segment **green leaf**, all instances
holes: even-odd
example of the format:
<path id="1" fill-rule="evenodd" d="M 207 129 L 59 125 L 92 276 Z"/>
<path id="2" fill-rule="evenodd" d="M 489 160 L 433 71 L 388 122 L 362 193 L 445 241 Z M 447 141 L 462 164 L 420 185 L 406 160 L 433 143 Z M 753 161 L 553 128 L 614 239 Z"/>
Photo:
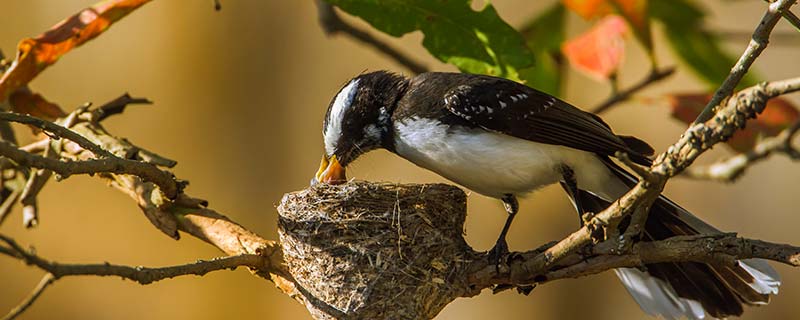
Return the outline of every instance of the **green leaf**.
<path id="1" fill-rule="evenodd" d="M 703 21 L 706 15 L 702 10 L 686 0 L 650 0 L 650 16 L 662 22 L 668 39 L 676 54 L 695 71 L 698 76 L 714 88 L 723 82 L 736 62 L 736 59 L 723 49 L 720 45 L 721 41 L 718 36 L 704 28 Z M 750 86 L 757 83 L 757 77 L 750 72 L 740 83 L 740 87 Z"/>
<path id="2" fill-rule="evenodd" d="M 521 31 L 527 42 L 529 48 L 533 51 L 536 61 L 535 66 L 520 70 L 520 77 L 530 86 L 552 95 L 559 96 L 561 88 L 561 64 L 554 58 L 560 54 L 560 47 L 565 39 L 565 6 L 558 2 L 538 16 L 531 20 Z"/>
<path id="3" fill-rule="evenodd" d="M 469 0 L 325 0 L 345 11 L 361 18 L 377 29 L 396 37 L 419 30 L 424 34 L 423 46 L 434 56 L 440 60 L 454 65 L 464 72 L 494 75 L 519 81 L 518 70 L 531 66 L 534 62 L 534 56 L 519 33 L 499 17 L 493 6 L 488 4 L 480 11 L 472 10 Z"/>

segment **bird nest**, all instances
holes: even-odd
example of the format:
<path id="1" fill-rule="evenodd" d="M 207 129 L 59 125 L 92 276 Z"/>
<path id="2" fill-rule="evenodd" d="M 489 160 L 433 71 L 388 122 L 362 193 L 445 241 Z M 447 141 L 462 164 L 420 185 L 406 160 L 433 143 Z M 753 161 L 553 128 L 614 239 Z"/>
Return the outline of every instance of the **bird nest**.
<path id="1" fill-rule="evenodd" d="M 285 195 L 279 206 L 279 234 L 286 263 L 307 303 L 307 307 L 316 318 L 356 318 L 360 319 L 403 318 L 411 319 L 432 318 L 446 305 L 461 294 L 464 284 L 454 283 L 474 255 L 462 237 L 466 208 L 466 196 L 462 190 L 445 184 L 399 184 L 351 182 L 343 185 L 318 185 L 305 190 Z"/>

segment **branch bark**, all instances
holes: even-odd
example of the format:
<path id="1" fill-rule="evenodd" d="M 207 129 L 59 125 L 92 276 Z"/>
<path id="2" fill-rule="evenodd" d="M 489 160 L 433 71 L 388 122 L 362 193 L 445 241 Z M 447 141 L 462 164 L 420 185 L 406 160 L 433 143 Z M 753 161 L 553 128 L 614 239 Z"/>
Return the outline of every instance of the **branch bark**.
<path id="1" fill-rule="evenodd" d="M 730 183 L 735 181 L 744 174 L 747 169 L 754 164 L 764 160 L 776 153 L 781 153 L 795 161 L 800 159 L 800 152 L 792 144 L 793 139 L 800 129 L 800 120 L 788 128 L 784 129 L 781 133 L 774 137 L 765 138 L 761 141 L 750 151 L 733 156 L 710 165 L 701 167 L 695 166 L 689 167 L 684 173 L 685 176 L 695 179 L 711 180 Z"/>
<path id="2" fill-rule="evenodd" d="M 260 269 L 269 264 L 268 257 L 257 254 L 240 254 L 217 258 L 210 260 L 199 260 L 195 262 L 181 265 L 154 268 L 139 266 L 128 266 L 105 263 L 95 264 L 71 264 L 59 263 L 50 261 L 24 249 L 12 239 L 0 234 L 0 241 L 5 242 L 8 247 L 0 247 L 0 253 L 16 258 L 45 271 L 53 277 L 52 281 L 68 276 L 117 276 L 121 278 L 131 280 L 143 285 L 180 276 L 189 275 L 201 276 L 214 271 L 229 269 L 234 269 L 241 266 Z"/>
<path id="3" fill-rule="evenodd" d="M 730 74 L 715 92 L 711 99 L 702 112 L 695 121 L 695 124 L 707 121 L 713 116 L 714 108 L 722 103 L 725 98 L 729 97 L 756 59 L 767 46 L 771 32 L 784 12 L 787 12 L 797 0 L 778 0 L 769 4 L 768 9 L 755 29 L 747 47 L 731 70 Z"/>

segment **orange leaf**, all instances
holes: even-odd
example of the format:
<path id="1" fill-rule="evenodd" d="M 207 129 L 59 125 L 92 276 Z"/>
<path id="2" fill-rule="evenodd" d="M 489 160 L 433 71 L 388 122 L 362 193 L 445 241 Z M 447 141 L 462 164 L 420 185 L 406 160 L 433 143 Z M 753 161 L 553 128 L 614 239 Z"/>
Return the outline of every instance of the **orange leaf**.
<path id="1" fill-rule="evenodd" d="M 624 37 L 628 32 L 628 28 L 623 18 L 615 15 L 610 15 L 600 21 L 591 29 L 585 33 L 562 44 L 562 51 L 570 63 L 574 68 L 600 80 L 605 80 L 616 71 L 624 55 Z"/>
<path id="2" fill-rule="evenodd" d="M 632 26 L 636 36 L 642 43 L 651 55 L 652 53 L 652 43 L 649 20 L 648 19 L 648 0 L 562 0 L 565 6 L 579 15 L 586 20 L 590 20 L 617 12 L 625 18 L 628 23 Z"/>
<path id="3" fill-rule="evenodd" d="M 613 3 L 616 4 L 621 12 L 635 28 L 644 30 L 643 29 L 647 28 L 647 0 L 612 0 Z"/>
<path id="4" fill-rule="evenodd" d="M 732 149 L 740 153 L 749 151 L 758 142 L 761 137 L 774 136 L 800 119 L 800 113 L 788 100 L 778 97 L 769 100 L 765 109 L 756 119 L 749 120 L 745 128 L 735 133 L 730 140 L 726 142 Z M 688 94 L 677 94 L 668 96 L 668 102 L 672 112 L 673 117 L 687 124 L 692 123 L 704 108 L 711 98 L 711 94 L 699 93 L 692 93 Z"/>
<path id="5" fill-rule="evenodd" d="M 611 13 L 613 8 L 608 4 L 606 0 L 562 0 L 562 3 L 569 9 L 573 11 L 579 15 L 586 20 L 590 20 Z"/>
<path id="6" fill-rule="evenodd" d="M 50 121 L 66 116 L 66 113 L 57 105 L 51 102 L 50 102 L 40 95 L 29 90 L 28 86 L 25 86 L 13 92 L 9 97 L 9 102 L 13 110 L 18 113 L 27 114 Z"/>
<path id="7" fill-rule="evenodd" d="M 629 19 L 635 27 L 642 27 L 646 24 L 647 6 L 647 0 L 561 0 L 566 7 L 579 15 L 586 20 L 590 20 L 608 15 L 614 12 L 615 7 L 625 16 Z"/>
<path id="8" fill-rule="evenodd" d="M 5 101 L 16 90 L 26 85 L 48 66 L 53 64 L 64 54 L 70 50 L 81 45 L 99 35 L 115 22 L 150 0 L 107 0 L 95 4 L 60 22 L 44 33 L 34 38 L 27 38 L 20 41 L 16 59 L 0 80 L 0 101 Z"/>

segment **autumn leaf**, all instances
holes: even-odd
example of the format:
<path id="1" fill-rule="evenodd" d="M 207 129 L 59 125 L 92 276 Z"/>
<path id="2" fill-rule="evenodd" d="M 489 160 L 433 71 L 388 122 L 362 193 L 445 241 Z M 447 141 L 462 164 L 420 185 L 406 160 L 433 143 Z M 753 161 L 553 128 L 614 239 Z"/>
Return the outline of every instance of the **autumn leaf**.
<path id="1" fill-rule="evenodd" d="M 604 17 L 613 13 L 621 15 L 632 27 L 635 35 L 643 45 L 648 53 L 652 56 L 652 41 L 648 11 L 648 0 L 562 0 L 565 6 L 586 20 L 592 20 L 596 18 Z"/>
<path id="2" fill-rule="evenodd" d="M 51 121 L 67 115 L 58 105 L 49 101 L 39 94 L 31 91 L 27 86 L 24 86 L 11 93 L 9 97 L 9 102 L 13 107 L 15 112 L 29 115 Z"/>
<path id="3" fill-rule="evenodd" d="M 601 81 L 608 79 L 610 75 L 616 71 L 624 55 L 624 37 L 628 32 L 628 28 L 623 18 L 616 15 L 611 15 L 602 19 L 591 29 L 585 33 L 564 43 L 562 47 L 562 52 L 574 68 L 587 74 Z"/>
<path id="4" fill-rule="evenodd" d="M 8 71 L 4 73 L 0 79 L 0 101 L 6 101 L 16 90 L 25 86 L 47 67 L 53 64 L 64 54 L 96 37 L 109 28 L 112 24 L 151 0 L 107 0 L 95 4 L 60 22 L 44 33 L 34 38 L 23 39 L 18 45 L 17 56 Z"/>
<path id="5" fill-rule="evenodd" d="M 608 4 L 606 0 L 562 0 L 563 4 L 568 8 L 586 20 L 589 20 L 609 14 L 613 11 L 613 7 Z"/>
<path id="6" fill-rule="evenodd" d="M 800 119 L 800 112 L 787 100 L 779 97 L 768 100 L 765 110 L 756 118 L 748 121 L 745 128 L 736 132 L 726 143 L 734 150 L 741 153 L 751 150 L 759 140 L 763 137 L 775 136 L 785 129 Z M 675 94 L 667 97 L 672 117 L 687 124 L 692 123 L 704 108 L 711 98 L 711 94 L 701 93 L 689 93 L 685 94 Z"/>

